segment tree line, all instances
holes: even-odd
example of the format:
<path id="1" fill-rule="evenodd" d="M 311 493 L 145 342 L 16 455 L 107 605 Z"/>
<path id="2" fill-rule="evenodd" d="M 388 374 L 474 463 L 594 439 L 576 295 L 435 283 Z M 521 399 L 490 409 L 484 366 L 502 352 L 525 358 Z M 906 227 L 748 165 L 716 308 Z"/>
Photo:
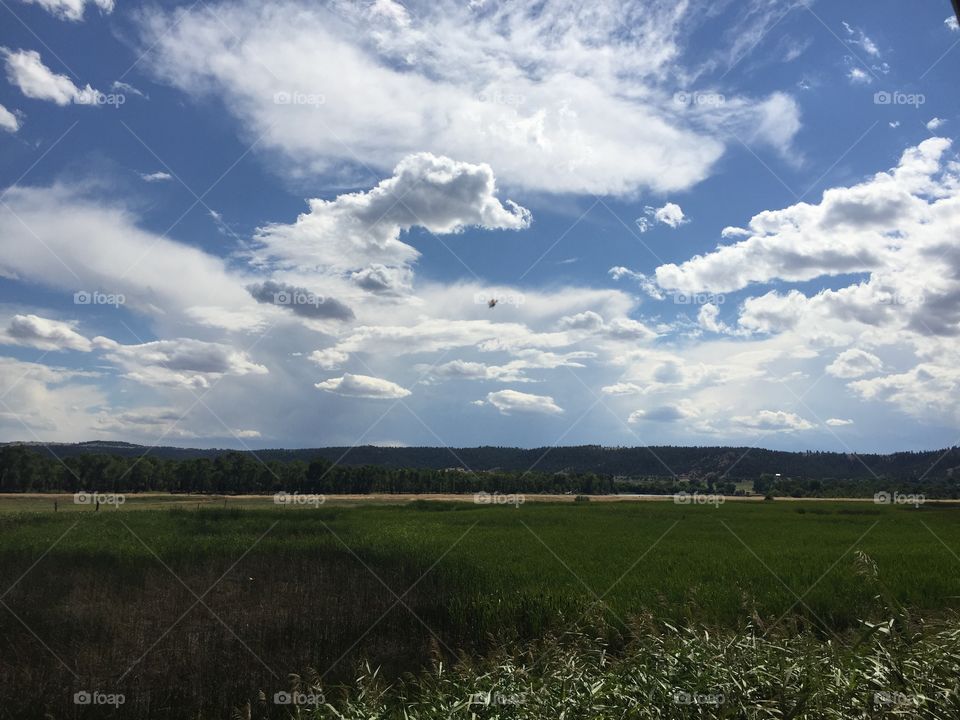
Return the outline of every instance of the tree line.
<path id="1" fill-rule="evenodd" d="M 261 460 L 251 453 L 228 452 L 213 458 L 170 459 L 150 456 L 132 457 L 104 454 L 83 454 L 61 458 L 49 453 L 45 455 L 25 446 L 7 446 L 0 449 L 0 492 L 100 492 L 125 493 L 148 492 L 234 494 L 268 494 L 276 492 L 330 494 L 412 493 L 553 493 L 606 494 L 617 492 L 613 479 L 590 473 L 556 473 L 507 471 L 475 472 L 457 469 L 398 468 L 338 465 L 320 457 L 309 460 Z"/>
<path id="2" fill-rule="evenodd" d="M 62 492 L 268 494 L 279 492 L 329 494 L 414 493 L 475 493 L 580 494 L 584 495 L 626 493 L 647 494 L 704 493 L 734 495 L 748 492 L 717 470 L 686 476 L 669 475 L 631 476 L 584 472 L 500 469 L 471 471 L 463 468 L 394 467 L 387 465 L 346 465 L 318 456 L 308 459 L 266 459 L 254 453 L 229 451 L 210 457 L 171 458 L 144 453 L 139 456 L 95 453 L 60 456 L 28 446 L 9 445 L 0 447 L 0 492 Z M 760 473 L 753 478 L 753 492 L 776 497 L 870 497 L 881 491 L 921 494 L 928 498 L 960 498 L 960 473 L 920 476 L 877 475 L 870 477 L 805 477 Z"/>

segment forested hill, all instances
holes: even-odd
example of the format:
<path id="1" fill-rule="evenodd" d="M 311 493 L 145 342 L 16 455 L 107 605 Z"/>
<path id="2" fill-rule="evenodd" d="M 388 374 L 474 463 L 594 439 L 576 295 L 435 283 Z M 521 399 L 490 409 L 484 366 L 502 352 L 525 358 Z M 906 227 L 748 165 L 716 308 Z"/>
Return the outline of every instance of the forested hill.
<path id="1" fill-rule="evenodd" d="M 713 473 L 734 480 L 781 474 L 785 477 L 816 479 L 868 479 L 878 477 L 900 480 L 932 479 L 960 475 L 960 448 L 921 452 L 903 452 L 884 455 L 857 455 L 828 452 L 786 452 L 755 448 L 662 446 L 609 448 L 600 446 L 573 446 L 529 449 L 502 447 L 451 448 L 428 447 L 388 447 L 360 446 L 355 448 L 333 447 L 310 449 L 269 449 L 255 451 L 261 461 L 310 461 L 320 458 L 346 466 L 376 465 L 384 468 L 439 469 L 464 467 L 474 471 L 525 471 L 533 467 L 541 473 L 592 473 L 605 476 L 645 477 L 704 476 Z M 43 455 L 66 458 L 89 454 L 180 460 L 202 458 L 214 459 L 232 450 L 151 447 L 113 442 L 91 442 L 74 444 L 24 444 Z"/>

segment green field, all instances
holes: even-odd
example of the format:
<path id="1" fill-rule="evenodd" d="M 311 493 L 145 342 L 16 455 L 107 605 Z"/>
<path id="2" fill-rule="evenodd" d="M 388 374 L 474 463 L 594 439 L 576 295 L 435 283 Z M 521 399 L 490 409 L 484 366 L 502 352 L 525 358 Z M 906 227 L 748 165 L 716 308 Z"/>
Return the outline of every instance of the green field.
<path id="1" fill-rule="evenodd" d="M 0 618 L 0 679 L 5 687 L 29 688 L 0 699 L 18 717 L 61 706 L 64 698 L 90 684 L 124 689 L 132 717 L 227 716 L 214 710 L 240 706 L 258 689 L 272 692 L 288 687 L 288 673 L 315 674 L 324 689 L 354 684 L 357 664 L 369 659 L 387 678 L 430 665 L 431 659 L 450 663 L 461 650 L 477 658 L 579 628 L 613 654 L 625 650 L 652 625 L 736 639 L 751 635 L 802 643 L 809 661 L 814 650 L 858 643 L 867 625 L 895 620 L 897 630 L 927 627 L 951 630 L 960 599 L 960 510 L 949 506 L 904 507 L 832 502 L 727 503 L 717 508 L 664 502 L 551 504 L 529 502 L 515 508 L 444 502 L 416 502 L 404 505 L 331 505 L 309 508 L 223 507 L 221 499 L 183 501 L 183 509 L 169 509 L 164 498 L 97 512 L 51 512 L 49 499 L 9 499 L 0 518 L 0 579 L 9 611 Z M 507 704 L 498 718 L 519 710 Z"/>

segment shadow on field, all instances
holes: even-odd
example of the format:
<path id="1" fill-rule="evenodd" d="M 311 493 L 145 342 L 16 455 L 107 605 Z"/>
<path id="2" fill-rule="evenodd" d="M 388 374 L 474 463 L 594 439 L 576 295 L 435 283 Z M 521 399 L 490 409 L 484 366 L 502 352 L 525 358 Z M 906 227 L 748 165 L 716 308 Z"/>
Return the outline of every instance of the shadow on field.
<path id="1" fill-rule="evenodd" d="M 9 608 L 0 608 L 0 718 L 106 718 L 229 718 L 232 709 L 264 692 L 268 714 L 289 718 L 291 707 L 274 703 L 274 693 L 291 689 L 290 673 L 325 674 L 324 683 L 353 680 L 360 656 L 391 674 L 422 667 L 436 645 L 427 629 L 411 614 L 381 582 L 348 552 L 326 547 L 308 556 L 248 556 L 231 569 L 232 560 L 224 558 L 199 563 L 181 562 L 172 567 L 179 579 L 155 562 L 138 561 L 127 565 L 95 558 L 49 561 L 35 569 L 2 600 Z M 384 567 L 371 567 L 431 629 L 445 625 L 439 580 L 428 575 L 407 595 L 403 594 L 420 576 L 407 569 L 408 577 Z M 0 580 L 7 589 L 25 569 L 6 565 Z M 110 704 L 118 692 L 124 696 L 123 705 Z M 203 604 L 187 588 L 203 598 Z"/>

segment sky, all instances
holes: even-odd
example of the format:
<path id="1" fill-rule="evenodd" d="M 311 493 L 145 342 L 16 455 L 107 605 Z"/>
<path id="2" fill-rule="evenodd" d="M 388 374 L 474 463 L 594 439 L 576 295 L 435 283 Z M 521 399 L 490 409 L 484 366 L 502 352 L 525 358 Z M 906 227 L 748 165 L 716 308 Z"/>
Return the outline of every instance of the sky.
<path id="1" fill-rule="evenodd" d="M 0 441 L 122 440 L 150 445 L 247 448 L 352 445 L 728 445 L 855 452 L 932 449 L 958 444 L 960 373 L 960 92 L 960 32 L 949 0 L 689 0 L 510 2 L 491 0 L 128 3 L 123 0 L 3 0 L 0 31 Z"/>

